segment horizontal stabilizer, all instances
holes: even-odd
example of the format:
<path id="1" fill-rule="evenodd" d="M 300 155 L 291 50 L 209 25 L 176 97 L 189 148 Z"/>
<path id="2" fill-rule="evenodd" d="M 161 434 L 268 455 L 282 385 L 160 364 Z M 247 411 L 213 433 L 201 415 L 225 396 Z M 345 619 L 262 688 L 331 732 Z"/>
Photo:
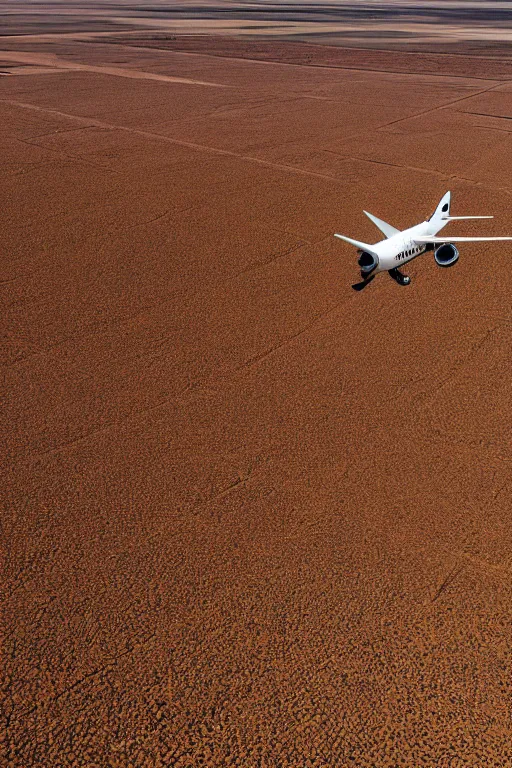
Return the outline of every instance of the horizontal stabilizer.
<path id="1" fill-rule="evenodd" d="M 345 236 L 339 234 L 335 234 L 334 236 L 354 246 L 359 249 L 369 253 L 373 255 L 378 259 L 378 255 L 373 246 L 363 242 L 355 240 Z"/>
<path id="2" fill-rule="evenodd" d="M 366 211 L 363 211 L 365 214 L 385 236 L 386 238 L 390 238 L 394 235 L 399 233 L 399 230 L 395 228 L 391 225 L 382 220 L 377 217 Z"/>
<path id="3" fill-rule="evenodd" d="M 418 244 L 426 244 L 430 243 L 435 244 L 462 242 L 475 242 L 498 241 L 508 241 L 512 240 L 512 237 L 448 237 L 444 238 L 436 237 L 423 237 L 419 238 L 414 238 L 414 242 Z"/>
<path id="4" fill-rule="evenodd" d="M 459 216 L 455 217 L 449 216 L 446 216 L 442 217 L 443 222 L 444 221 L 468 220 L 473 219 L 491 219 L 495 217 L 493 216 Z"/>

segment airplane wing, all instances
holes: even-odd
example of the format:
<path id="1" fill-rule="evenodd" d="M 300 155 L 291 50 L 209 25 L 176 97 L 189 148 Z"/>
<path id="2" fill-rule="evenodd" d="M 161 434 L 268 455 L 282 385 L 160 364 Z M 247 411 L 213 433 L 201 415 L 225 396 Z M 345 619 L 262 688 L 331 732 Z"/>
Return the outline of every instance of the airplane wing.
<path id="1" fill-rule="evenodd" d="M 378 259 L 378 255 L 375 250 L 373 246 L 360 241 L 355 240 L 351 238 L 338 234 L 334 234 L 334 236 L 354 246 L 359 249 L 369 253 L 377 257 Z"/>
<path id="2" fill-rule="evenodd" d="M 508 241 L 512 240 L 512 237 L 451 237 L 449 236 L 445 238 L 437 237 L 418 237 L 414 238 L 414 242 L 418 244 L 427 244 L 429 243 L 436 244 L 462 242 L 475 242 L 498 241 Z"/>
<path id="3" fill-rule="evenodd" d="M 400 231 L 389 224 L 368 212 L 367 211 L 363 211 L 365 214 L 387 238 L 399 233 Z"/>

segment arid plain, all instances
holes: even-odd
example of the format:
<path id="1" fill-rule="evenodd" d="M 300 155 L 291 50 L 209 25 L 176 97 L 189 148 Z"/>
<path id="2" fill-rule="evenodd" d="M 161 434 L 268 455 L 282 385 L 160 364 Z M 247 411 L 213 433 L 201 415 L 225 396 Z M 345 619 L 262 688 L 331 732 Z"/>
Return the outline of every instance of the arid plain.
<path id="1" fill-rule="evenodd" d="M 335 231 L 372 242 L 379 239 L 363 208 L 403 229 L 429 215 L 444 191 L 452 190 L 452 214 L 495 214 L 495 221 L 449 224 L 453 234 L 512 234 L 511 175 L 512 61 L 495 58 L 342 49 L 267 41 L 264 62 L 258 42 L 182 36 L 155 41 L 131 35 L 0 39 L 0 81 L 2 294 L 7 317 L 2 360 L 8 395 L 3 414 L 8 456 L 2 482 L 4 557 L 4 759 L 9 766 L 394 766 L 501 766 L 512 764 L 512 583 L 510 339 L 511 249 L 504 244 L 469 244 L 454 268 L 441 271 L 427 255 L 413 262 L 407 289 L 382 275 L 360 295 L 349 288 L 358 275 L 354 251 L 332 238 Z"/>

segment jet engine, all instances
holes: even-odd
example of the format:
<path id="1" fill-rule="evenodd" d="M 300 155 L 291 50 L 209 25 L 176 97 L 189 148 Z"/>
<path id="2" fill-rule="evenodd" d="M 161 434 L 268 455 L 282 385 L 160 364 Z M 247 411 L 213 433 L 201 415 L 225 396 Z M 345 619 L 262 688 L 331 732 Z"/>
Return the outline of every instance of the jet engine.
<path id="1" fill-rule="evenodd" d="M 359 265 L 361 269 L 361 273 L 366 275 L 373 271 L 378 265 L 378 258 L 374 255 L 364 251 L 359 251 L 358 265 Z"/>
<path id="2" fill-rule="evenodd" d="M 458 249 L 452 244 L 448 243 L 444 243 L 435 250 L 434 257 L 438 266 L 443 267 L 449 267 L 454 265 L 457 261 L 459 257 Z"/>

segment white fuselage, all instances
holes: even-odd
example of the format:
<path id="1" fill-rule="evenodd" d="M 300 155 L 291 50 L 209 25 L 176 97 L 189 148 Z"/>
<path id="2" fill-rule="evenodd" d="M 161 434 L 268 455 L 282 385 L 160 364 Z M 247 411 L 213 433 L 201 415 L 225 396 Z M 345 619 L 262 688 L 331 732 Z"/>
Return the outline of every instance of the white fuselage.
<path id="1" fill-rule="evenodd" d="M 433 237 L 447 224 L 438 219 L 425 221 L 379 242 L 373 245 L 372 249 L 378 256 L 378 265 L 372 272 L 372 274 L 393 269 L 403 265 L 425 252 L 427 249 L 427 245 L 419 245 L 414 242 L 415 238 Z"/>

